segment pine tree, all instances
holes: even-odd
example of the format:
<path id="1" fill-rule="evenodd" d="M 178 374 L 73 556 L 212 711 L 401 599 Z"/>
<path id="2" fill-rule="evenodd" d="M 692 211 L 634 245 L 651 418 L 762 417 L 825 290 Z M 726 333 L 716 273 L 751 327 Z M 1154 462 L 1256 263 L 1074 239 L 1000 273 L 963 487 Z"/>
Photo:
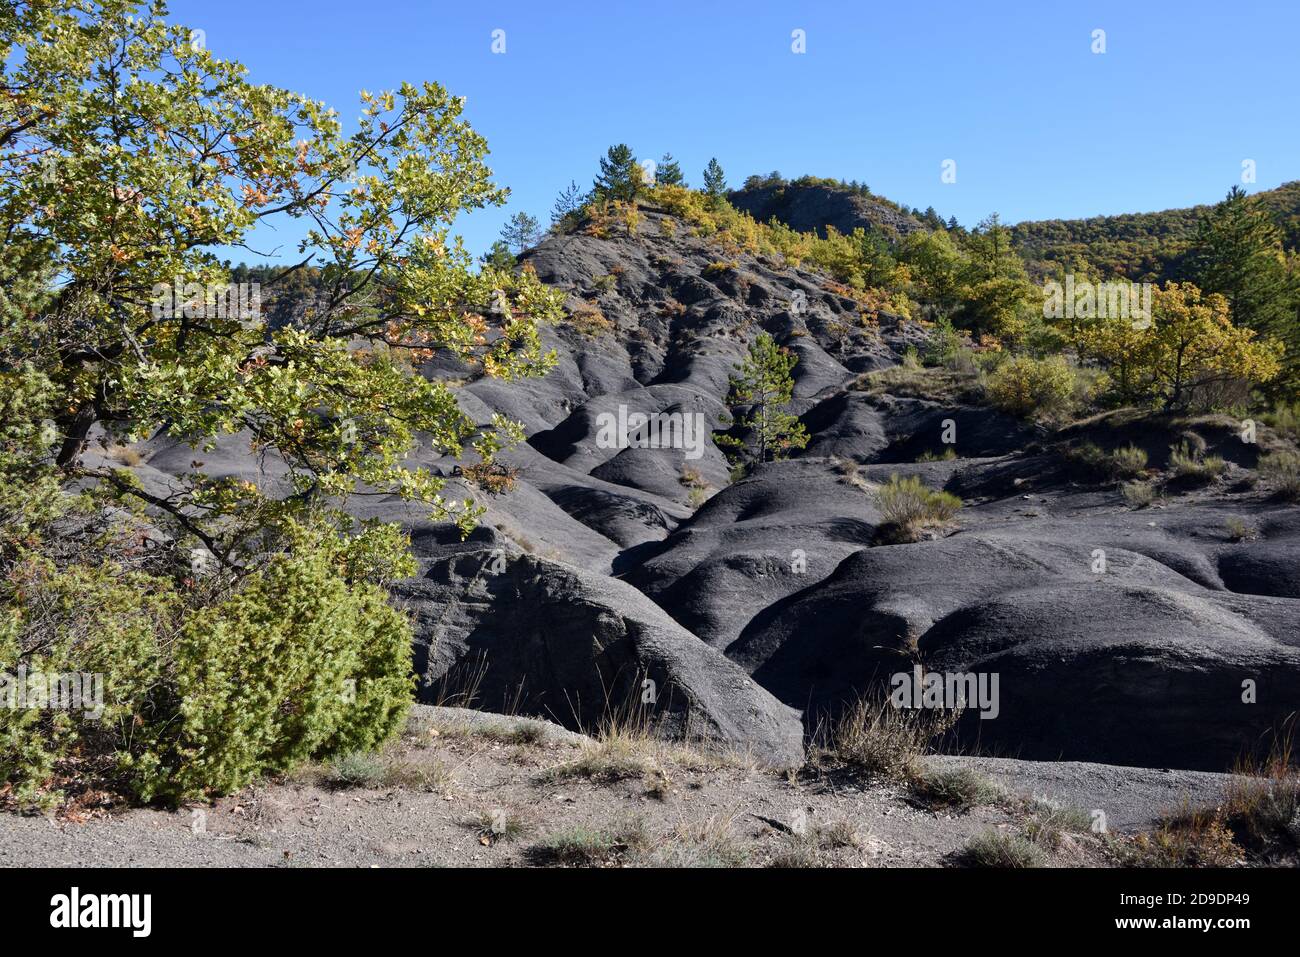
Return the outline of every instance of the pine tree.
<path id="1" fill-rule="evenodd" d="M 747 406 L 747 413 L 735 420 L 743 431 L 741 436 L 724 436 L 717 441 L 737 470 L 745 470 L 753 464 L 785 457 L 790 451 L 805 448 L 809 438 L 806 427 L 785 409 L 793 397 L 794 383 L 790 372 L 799 360 L 790 350 L 780 347 L 769 333 L 761 332 L 730 380 L 729 406 Z"/>
<path id="2" fill-rule="evenodd" d="M 542 232 L 538 220 L 525 212 L 519 212 L 512 216 L 502 228 L 501 233 L 501 239 L 513 251 L 517 254 L 536 245 L 542 239 Z"/>
<path id="3" fill-rule="evenodd" d="M 1278 386 L 1294 388 L 1300 377 L 1300 320 L 1297 315 L 1300 298 L 1294 277 L 1288 274 L 1283 251 L 1281 231 L 1257 198 L 1251 197 L 1234 185 L 1227 196 L 1200 222 L 1193 262 L 1199 284 L 1206 293 L 1220 293 L 1227 301 L 1233 326 L 1253 329 L 1281 340 L 1286 348 L 1284 363 L 1286 371 Z"/>
<path id="4" fill-rule="evenodd" d="M 680 164 L 673 158 L 671 153 L 665 153 L 659 162 L 656 169 L 656 180 L 659 185 L 686 186 Z"/>
<path id="5" fill-rule="evenodd" d="M 628 202 L 634 199 L 643 180 L 643 173 L 634 156 L 632 149 L 627 144 L 617 144 L 609 148 L 606 157 L 600 158 L 600 174 L 595 181 L 593 191 L 597 198 Z"/>
<path id="6" fill-rule="evenodd" d="M 575 181 L 571 181 L 570 186 L 561 191 L 553 206 L 551 217 L 553 226 L 558 226 L 575 215 L 585 203 L 587 198 Z"/>
<path id="7" fill-rule="evenodd" d="M 704 191 L 710 198 L 719 199 L 725 195 L 727 188 L 725 175 L 722 168 L 716 158 L 712 158 L 704 171 Z"/>
<path id="8" fill-rule="evenodd" d="M 504 240 L 499 239 L 494 242 L 489 250 L 480 257 L 480 263 L 485 266 L 504 271 L 509 271 L 513 269 L 516 261 L 508 243 Z"/>

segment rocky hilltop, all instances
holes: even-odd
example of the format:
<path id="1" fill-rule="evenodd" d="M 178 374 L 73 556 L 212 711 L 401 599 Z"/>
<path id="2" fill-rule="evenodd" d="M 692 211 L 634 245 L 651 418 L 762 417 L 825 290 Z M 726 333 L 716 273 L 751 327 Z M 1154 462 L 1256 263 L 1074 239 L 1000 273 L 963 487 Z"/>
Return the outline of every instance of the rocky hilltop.
<path id="1" fill-rule="evenodd" d="M 957 747 L 1009 757 L 1220 771 L 1270 739 L 1300 705 L 1300 511 L 1275 501 L 1252 470 L 1259 448 L 1239 440 L 1235 423 L 1220 417 L 1181 419 L 1114 413 L 1054 433 L 981 405 L 958 373 L 899 365 L 928 335 L 917 323 L 880 311 L 860 323 L 861 302 L 818 274 L 720 247 L 655 207 L 643 205 L 636 225 L 551 235 L 520 261 L 567 294 L 571 320 L 544 333 L 559 363 L 545 378 L 505 384 L 435 360 L 425 374 L 459 381 L 461 406 L 479 422 L 500 411 L 524 424 L 528 440 L 502 457 L 513 479 L 494 494 L 472 486 L 449 459 L 423 458 L 450 480 L 448 494 L 475 496 L 487 510 L 467 540 L 395 499 L 360 499 L 359 511 L 408 524 L 422 572 L 394 589 L 416 621 L 422 699 L 545 716 L 572 728 L 590 728 L 612 706 L 646 706 L 665 730 L 732 744 L 773 765 L 798 765 L 808 736 L 823 717 L 921 663 L 928 672 L 997 675 L 996 715 L 968 707 L 955 733 Z M 728 377 L 761 330 L 797 355 L 793 409 L 811 434 L 806 449 L 733 482 L 715 436 L 728 430 Z M 1178 486 L 1153 507 L 1136 508 L 1069 454 L 1084 441 L 1145 448 L 1153 470 L 1165 471 L 1173 443 L 1192 441 L 1227 460 L 1226 471 L 1207 485 Z M 896 474 L 962 498 L 956 521 L 916 542 L 887 545 L 873 490 Z M 605 440 L 632 416 L 659 414 L 705 426 L 663 449 Z M 163 438 L 145 446 L 136 471 L 147 485 L 187 468 L 195 452 Z M 205 471 L 271 481 L 238 440 L 205 456 Z"/>
<path id="2" fill-rule="evenodd" d="M 859 228 L 880 233 L 895 239 L 926 228 L 921 219 L 904 211 L 891 201 L 834 183 L 773 181 L 769 178 L 730 193 L 727 200 L 762 223 L 774 218 L 798 232 L 815 232 L 825 237 L 827 226 L 846 236 Z"/>

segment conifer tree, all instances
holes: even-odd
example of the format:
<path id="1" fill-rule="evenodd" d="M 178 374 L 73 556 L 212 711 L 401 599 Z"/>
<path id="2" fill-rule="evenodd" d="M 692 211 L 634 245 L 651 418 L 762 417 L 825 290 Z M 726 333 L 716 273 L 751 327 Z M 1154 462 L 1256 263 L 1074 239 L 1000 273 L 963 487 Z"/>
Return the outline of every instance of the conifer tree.
<path id="1" fill-rule="evenodd" d="M 656 170 L 657 184 L 664 185 L 686 186 L 680 164 L 673 158 L 672 153 L 665 153 L 658 163 Z"/>
<path id="2" fill-rule="evenodd" d="M 1296 315 L 1300 300 L 1297 294 L 1297 284 L 1286 268 L 1281 232 L 1266 209 L 1239 187 L 1234 186 L 1225 198 L 1200 222 L 1193 261 L 1200 287 L 1207 293 L 1218 293 L 1226 299 L 1232 325 L 1272 335 L 1285 345 L 1284 365 L 1286 371 L 1277 386 L 1294 388 L 1300 380 L 1300 318 Z"/>
<path id="3" fill-rule="evenodd" d="M 575 215 L 585 203 L 586 196 L 577 185 L 576 181 L 571 181 L 570 185 L 559 194 L 552 208 L 551 220 L 553 226 L 558 226 Z"/>
<path id="4" fill-rule="evenodd" d="M 606 157 L 600 158 L 600 173 L 594 182 L 593 192 L 598 198 L 618 201 L 629 202 L 635 198 L 643 179 L 643 174 L 635 159 L 632 149 L 627 144 L 617 144 L 609 148 Z"/>
<path id="5" fill-rule="evenodd" d="M 794 383 L 790 372 L 799 360 L 790 350 L 780 347 L 769 333 L 761 332 L 730 380 L 729 406 L 746 406 L 747 412 L 735 420 L 744 432 L 741 436 L 725 436 L 717 440 L 736 469 L 744 470 L 756 463 L 783 458 L 791 451 L 805 448 L 809 437 L 805 426 L 785 409 L 793 397 Z"/>
<path id="6" fill-rule="evenodd" d="M 716 158 L 712 158 L 704 171 L 704 191 L 711 198 L 718 199 L 724 196 L 727 189 L 726 179 L 722 168 Z"/>
<path id="7" fill-rule="evenodd" d="M 519 254 L 536 245 L 542 239 L 542 232 L 538 219 L 522 211 L 513 215 L 502 228 L 500 236 L 503 241 L 512 252 Z"/>

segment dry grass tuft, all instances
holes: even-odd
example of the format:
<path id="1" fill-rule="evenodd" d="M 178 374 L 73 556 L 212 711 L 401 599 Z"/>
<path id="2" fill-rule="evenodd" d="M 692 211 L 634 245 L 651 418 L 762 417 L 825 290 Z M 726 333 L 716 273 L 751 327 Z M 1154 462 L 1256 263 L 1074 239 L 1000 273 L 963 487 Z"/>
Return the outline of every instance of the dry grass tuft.
<path id="1" fill-rule="evenodd" d="M 581 825 L 554 832 L 525 851 L 525 859 L 533 864 L 544 866 L 594 867 L 620 864 L 628 857 L 643 853 L 650 847 L 651 841 L 643 818 L 629 818 L 610 829 L 599 829 Z"/>
<path id="2" fill-rule="evenodd" d="M 945 525 L 950 522 L 962 505 L 961 498 L 946 492 L 929 490 L 917 476 L 902 478 L 892 474 L 890 479 L 875 491 L 876 504 L 886 527 L 894 532 L 883 536 L 890 541 L 898 543 L 918 540 L 921 531 L 926 528 Z"/>
<path id="3" fill-rule="evenodd" d="M 971 867 L 1005 869 L 1018 869 L 1040 867 L 1045 863 L 1045 856 L 1038 846 L 1023 836 L 989 830 L 970 840 L 958 855 L 958 862 L 964 866 Z"/>
<path id="4" fill-rule="evenodd" d="M 932 744 L 953 728 L 960 714 L 960 709 L 942 711 L 898 709 L 886 699 L 863 697 L 856 702 L 817 736 L 822 740 L 814 752 L 814 761 L 825 766 L 839 767 L 874 777 L 905 781 L 921 775 L 920 758 L 931 751 Z"/>
<path id="5" fill-rule="evenodd" d="M 1006 797 L 1006 791 L 990 778 L 970 768 L 959 768 L 950 770 L 938 771 L 923 769 L 909 776 L 908 783 L 913 795 L 930 807 L 966 813 L 974 807 L 998 803 Z"/>

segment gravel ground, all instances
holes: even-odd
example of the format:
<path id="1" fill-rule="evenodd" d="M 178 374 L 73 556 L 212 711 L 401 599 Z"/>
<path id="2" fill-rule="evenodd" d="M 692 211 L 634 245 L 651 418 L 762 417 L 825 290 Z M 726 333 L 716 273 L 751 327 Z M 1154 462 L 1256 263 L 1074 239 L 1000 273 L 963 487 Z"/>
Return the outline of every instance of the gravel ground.
<path id="1" fill-rule="evenodd" d="M 652 754 L 610 755 L 589 739 L 541 721 L 418 707 L 406 734 L 383 758 L 350 770 L 355 783 L 341 785 L 338 770 L 318 768 L 223 799 L 210 806 L 99 812 L 84 821 L 35 816 L 0 815 L 0 866 L 317 867 L 526 866 L 547 863 L 658 865 L 730 864 L 734 865 L 937 866 L 949 864 L 967 841 L 990 828 L 1018 834 L 1025 812 L 1006 800 L 953 814 L 924 807 L 899 786 L 848 782 L 814 774 L 788 778 L 735 759 L 707 759 L 695 752 L 660 746 Z M 1114 830 L 1148 825 L 1163 810 L 1186 800 L 1213 801 L 1226 776 L 1071 764 L 1042 764 L 1004 759 L 934 758 L 935 770 L 972 767 L 1023 797 L 1046 795 L 1082 809 L 1103 808 Z M 1049 856 L 1050 864 L 1101 864 L 1100 839 L 1083 834 Z M 578 860 L 554 850 L 576 845 L 588 848 Z M 590 756 L 591 778 L 572 770 Z"/>

